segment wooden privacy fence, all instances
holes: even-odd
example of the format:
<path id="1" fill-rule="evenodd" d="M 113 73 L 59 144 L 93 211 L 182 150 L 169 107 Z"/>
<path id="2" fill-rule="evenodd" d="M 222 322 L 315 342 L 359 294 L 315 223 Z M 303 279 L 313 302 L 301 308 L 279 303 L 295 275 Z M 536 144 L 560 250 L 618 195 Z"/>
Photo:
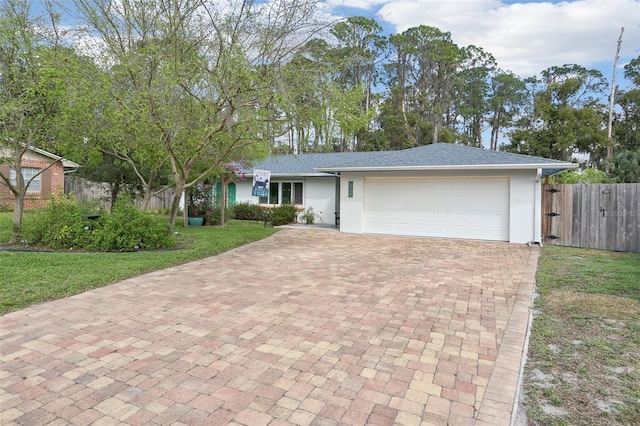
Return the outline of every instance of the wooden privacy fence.
<path id="1" fill-rule="evenodd" d="M 110 193 L 108 184 L 95 182 L 82 178 L 67 175 L 65 178 L 65 186 L 64 190 L 65 194 L 74 193 L 75 197 L 78 202 L 93 202 L 98 201 L 106 208 L 110 208 Z M 151 199 L 148 206 L 148 210 L 158 210 L 170 208 L 174 192 L 172 188 L 165 188 L 164 190 L 154 195 Z M 135 199 L 137 207 L 141 206 L 142 199 Z"/>
<path id="2" fill-rule="evenodd" d="M 542 185 L 542 233 L 544 243 L 557 245 L 640 253 L 640 183 L 632 184 L 582 184 Z"/>

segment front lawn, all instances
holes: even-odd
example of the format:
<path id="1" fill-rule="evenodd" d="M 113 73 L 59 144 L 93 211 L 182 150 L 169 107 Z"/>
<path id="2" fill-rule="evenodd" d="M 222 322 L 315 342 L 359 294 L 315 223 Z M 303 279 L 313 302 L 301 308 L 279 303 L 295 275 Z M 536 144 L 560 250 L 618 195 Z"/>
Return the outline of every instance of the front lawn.
<path id="1" fill-rule="evenodd" d="M 230 221 L 226 227 L 208 227 L 186 228 L 177 226 L 179 248 L 174 250 L 143 252 L 115 253 L 39 252 L 18 252 L 0 251 L 0 315 L 24 308 L 30 305 L 73 295 L 90 289 L 107 285 L 144 273 L 168 267 L 220 253 L 241 245 L 264 238 L 277 231 L 273 228 L 265 228 L 261 222 L 239 221 Z M 11 234 L 11 213 L 0 213 L 0 242 L 8 241 Z"/>
<path id="2" fill-rule="evenodd" d="M 538 295 L 524 380 L 524 406 L 530 425 L 581 425 L 594 424 L 623 425 L 640 424 L 640 254 L 625 253 L 554 246 L 547 246 L 542 250 L 537 277 Z"/>

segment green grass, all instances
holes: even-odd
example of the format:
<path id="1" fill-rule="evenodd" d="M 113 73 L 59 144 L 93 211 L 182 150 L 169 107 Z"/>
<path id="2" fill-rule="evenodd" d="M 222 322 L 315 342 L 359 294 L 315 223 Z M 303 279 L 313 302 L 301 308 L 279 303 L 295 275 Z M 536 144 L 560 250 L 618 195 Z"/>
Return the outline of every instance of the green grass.
<path id="1" fill-rule="evenodd" d="M 602 424 L 615 425 L 640 424 L 640 363 L 637 358 L 640 351 L 640 254 L 551 246 L 544 246 L 538 265 L 537 282 L 538 297 L 535 304 L 538 312 L 533 323 L 524 380 L 525 404 L 530 424 L 543 425 L 586 424 Z M 544 410 L 550 405 L 563 408 L 568 413 L 559 415 Z M 535 368 L 553 379 L 544 383 L 536 379 Z"/>
<path id="2" fill-rule="evenodd" d="M 5 242 L 9 241 L 11 237 L 12 223 L 12 212 L 0 212 L 0 242 Z"/>
<path id="3" fill-rule="evenodd" d="M 35 252 L 14 252 L 0 251 L 0 315 L 32 305 L 80 293 L 84 291 L 114 283 L 127 278 L 220 253 L 241 245 L 264 238 L 276 232 L 274 228 L 265 228 L 261 222 L 237 221 L 230 221 L 226 227 L 210 227 L 188 228 L 177 226 L 180 248 L 173 250 L 146 252 L 122 253 Z M 0 241 L 8 241 L 11 233 L 11 213 L 0 213 Z"/>
<path id="4" fill-rule="evenodd" d="M 563 290 L 591 294 L 599 294 L 633 298 L 640 301 L 640 254 L 632 253 L 623 253 L 599 250 L 570 248 L 550 245 L 543 248 L 543 254 L 540 260 L 537 278 L 540 293 L 551 290 Z"/>

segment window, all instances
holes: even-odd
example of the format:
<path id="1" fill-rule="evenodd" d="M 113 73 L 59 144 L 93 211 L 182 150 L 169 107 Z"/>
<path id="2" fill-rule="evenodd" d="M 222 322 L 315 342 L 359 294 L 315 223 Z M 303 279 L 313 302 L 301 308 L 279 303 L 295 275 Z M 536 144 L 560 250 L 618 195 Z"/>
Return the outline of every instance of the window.
<path id="1" fill-rule="evenodd" d="M 279 189 L 279 185 L 280 184 L 271 182 L 269 186 L 269 204 L 279 204 L 278 202 L 279 192 L 278 187 Z"/>
<path id="2" fill-rule="evenodd" d="M 29 182 L 29 180 L 33 178 L 33 180 L 29 183 L 27 188 L 27 192 L 41 192 L 41 175 L 39 174 L 41 171 L 39 168 L 23 167 L 21 171 L 25 183 Z M 12 185 L 16 185 L 16 172 L 14 168 L 10 169 L 10 174 L 9 178 Z"/>
<path id="3" fill-rule="evenodd" d="M 286 204 L 303 205 L 303 182 L 270 182 L 269 187 L 269 197 L 259 197 L 259 204 L 271 204 L 275 205 Z"/>
<path id="4" fill-rule="evenodd" d="M 293 183 L 294 187 L 294 194 L 293 192 L 294 198 L 294 204 L 299 205 L 303 205 L 303 183 L 301 182 L 295 182 Z"/>

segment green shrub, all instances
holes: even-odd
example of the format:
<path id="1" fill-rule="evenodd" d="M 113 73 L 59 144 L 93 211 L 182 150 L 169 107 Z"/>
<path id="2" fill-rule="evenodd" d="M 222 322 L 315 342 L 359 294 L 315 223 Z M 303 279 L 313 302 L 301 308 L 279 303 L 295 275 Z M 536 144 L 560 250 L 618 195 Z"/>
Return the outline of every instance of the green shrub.
<path id="1" fill-rule="evenodd" d="M 277 207 L 272 210 L 271 218 L 271 222 L 273 226 L 285 225 L 296 221 L 297 210 L 294 205 L 286 204 Z"/>
<path id="2" fill-rule="evenodd" d="M 207 209 L 204 216 L 205 217 L 204 224 L 206 226 L 217 226 L 221 224 L 221 209 L 217 208 L 216 209 L 210 208 L 212 209 Z"/>
<path id="3" fill-rule="evenodd" d="M 168 248 L 175 246 L 175 236 L 169 232 L 169 225 L 166 218 L 138 210 L 132 203 L 128 196 L 121 197 L 116 203 L 112 212 L 94 209 L 90 206 L 79 205 L 70 196 L 54 195 L 45 209 L 29 212 L 25 217 L 21 235 L 22 240 L 29 245 L 46 247 L 54 249 L 72 249 L 102 251 L 129 251 Z M 93 221 L 87 217 L 91 214 L 99 214 Z"/>
<path id="4" fill-rule="evenodd" d="M 70 196 L 53 194 L 46 208 L 26 213 L 20 238 L 29 245 L 38 246 L 46 246 L 53 249 L 84 248 L 91 242 L 93 231 L 101 226 L 101 222 L 88 219 L 86 215 L 93 212 L 80 205 Z"/>
<path id="5" fill-rule="evenodd" d="M 244 203 L 239 203 L 234 206 L 234 211 L 233 218 L 240 220 L 248 220 L 259 221 L 263 220 L 263 210 L 260 206 L 256 204 Z"/>
<path id="6" fill-rule="evenodd" d="M 164 248 L 170 248 L 175 246 L 175 237 L 170 232 L 169 225 L 166 218 L 147 212 L 139 210 L 134 206 L 129 197 L 122 197 L 117 200 L 112 212 L 104 217 L 102 221 L 102 227 L 93 232 L 94 238 L 88 248 L 97 251 L 125 251 L 150 250 Z"/>

